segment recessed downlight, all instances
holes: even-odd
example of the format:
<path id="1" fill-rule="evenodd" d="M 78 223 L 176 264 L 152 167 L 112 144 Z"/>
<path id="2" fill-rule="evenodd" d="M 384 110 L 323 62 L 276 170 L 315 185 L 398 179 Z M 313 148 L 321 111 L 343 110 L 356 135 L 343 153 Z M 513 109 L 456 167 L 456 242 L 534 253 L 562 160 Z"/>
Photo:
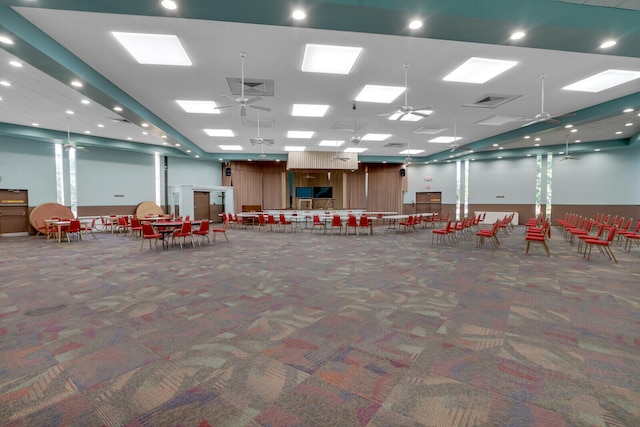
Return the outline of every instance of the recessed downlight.
<path id="1" fill-rule="evenodd" d="M 615 46 L 617 43 L 617 41 L 612 39 L 608 40 L 607 40 L 601 43 L 600 48 L 605 49 Z"/>
<path id="2" fill-rule="evenodd" d="M 77 88 L 79 88 L 83 87 L 83 83 L 77 80 L 73 80 L 72 82 L 71 80 L 71 85 Z"/>
<path id="3" fill-rule="evenodd" d="M 165 9 L 170 10 L 175 10 L 178 8 L 178 4 L 175 1 L 171 0 L 162 0 L 161 3 L 161 4 Z"/>
<path id="4" fill-rule="evenodd" d="M 3 80 L 1 82 L 0 80 L 0 85 L 7 87 L 11 87 L 11 83 L 9 81 Z"/>
<path id="5" fill-rule="evenodd" d="M 75 112 L 71 110 L 67 110 L 64 112 L 68 115 L 73 115 L 74 113 Z"/>
<path id="6" fill-rule="evenodd" d="M 122 107 L 116 106 L 112 108 L 114 109 L 113 110 L 117 112 L 121 112 L 123 111 Z"/>
<path id="7" fill-rule="evenodd" d="M 293 19 L 299 21 L 304 20 L 306 17 L 306 13 L 304 10 L 300 9 L 297 9 L 293 11 L 291 16 L 292 16 Z"/>
<path id="8" fill-rule="evenodd" d="M 415 19 L 411 21 L 410 20 L 409 27 L 412 30 L 416 30 L 422 28 L 423 24 L 422 20 L 418 19 Z"/>
<path id="9" fill-rule="evenodd" d="M 0 43 L 6 44 L 8 45 L 12 45 L 14 44 L 13 40 L 8 37 L 4 36 L 0 36 Z"/>
<path id="10" fill-rule="evenodd" d="M 519 40 L 525 37 L 526 33 L 523 31 L 516 31 L 510 35 L 510 40 Z"/>
<path id="11" fill-rule="evenodd" d="M 24 65 L 18 61 L 14 60 L 12 60 L 8 63 L 14 67 L 19 68 L 20 68 Z"/>

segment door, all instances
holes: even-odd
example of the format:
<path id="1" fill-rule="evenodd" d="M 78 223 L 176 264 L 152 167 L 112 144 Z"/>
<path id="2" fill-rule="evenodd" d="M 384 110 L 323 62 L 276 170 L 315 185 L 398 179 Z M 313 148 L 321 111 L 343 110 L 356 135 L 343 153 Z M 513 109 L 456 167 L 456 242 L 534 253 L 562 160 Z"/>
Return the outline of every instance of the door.
<path id="1" fill-rule="evenodd" d="M 28 232 L 29 228 L 28 215 L 28 190 L 14 190 L 0 189 L 0 234 Z"/>
<path id="2" fill-rule="evenodd" d="M 200 220 L 205 219 L 210 220 L 210 193 L 206 192 L 194 191 L 194 219 Z"/>

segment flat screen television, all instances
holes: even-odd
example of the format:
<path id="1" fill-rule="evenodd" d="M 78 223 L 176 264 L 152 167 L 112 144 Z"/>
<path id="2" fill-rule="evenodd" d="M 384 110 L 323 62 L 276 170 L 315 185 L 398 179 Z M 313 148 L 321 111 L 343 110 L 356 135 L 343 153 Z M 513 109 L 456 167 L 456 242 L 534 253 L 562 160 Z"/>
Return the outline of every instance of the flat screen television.
<path id="1" fill-rule="evenodd" d="M 295 192 L 295 197 L 299 199 L 303 199 L 306 198 L 310 199 L 313 198 L 313 187 L 296 187 Z"/>
<path id="2" fill-rule="evenodd" d="M 321 198 L 329 199 L 333 198 L 332 191 L 332 187 L 313 187 L 313 198 L 314 198 L 323 199 Z"/>

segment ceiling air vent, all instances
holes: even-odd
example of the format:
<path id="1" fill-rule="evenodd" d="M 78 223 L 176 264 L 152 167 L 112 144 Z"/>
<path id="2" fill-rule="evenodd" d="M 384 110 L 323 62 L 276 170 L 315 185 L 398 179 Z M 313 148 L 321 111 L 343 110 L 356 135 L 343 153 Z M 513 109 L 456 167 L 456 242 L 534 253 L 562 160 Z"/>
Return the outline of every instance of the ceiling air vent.
<path id="1" fill-rule="evenodd" d="M 421 127 L 419 128 L 414 130 L 413 133 L 416 134 L 425 134 L 432 135 L 440 133 L 446 130 L 448 128 L 433 128 Z"/>
<path id="2" fill-rule="evenodd" d="M 244 93 L 245 97 L 260 96 L 274 96 L 274 80 L 270 79 L 258 79 L 244 78 Z M 241 83 L 241 77 L 234 78 L 228 77 L 226 78 L 231 94 L 235 96 L 241 96 L 242 92 Z"/>
<path id="3" fill-rule="evenodd" d="M 258 119 L 256 118 L 245 117 L 241 119 L 245 127 L 253 127 L 257 128 L 258 126 Z M 274 126 L 274 120 L 272 119 L 264 119 L 260 118 L 259 123 L 259 124 L 260 129 L 271 128 L 275 127 Z"/>
<path id="4" fill-rule="evenodd" d="M 480 97 L 473 102 L 462 105 L 465 107 L 488 108 L 495 108 L 513 100 L 521 96 L 522 95 L 509 95 L 491 94 L 487 94 Z"/>
<path id="5" fill-rule="evenodd" d="M 392 142 L 384 145 L 383 147 L 388 148 L 403 148 L 407 146 L 407 144 L 406 143 L 402 143 Z"/>
<path id="6" fill-rule="evenodd" d="M 358 131 L 363 128 L 367 124 L 364 122 L 359 122 L 351 120 L 352 121 L 336 121 L 332 127 L 332 129 L 336 130 L 345 131 L 349 131 L 351 132 Z"/>

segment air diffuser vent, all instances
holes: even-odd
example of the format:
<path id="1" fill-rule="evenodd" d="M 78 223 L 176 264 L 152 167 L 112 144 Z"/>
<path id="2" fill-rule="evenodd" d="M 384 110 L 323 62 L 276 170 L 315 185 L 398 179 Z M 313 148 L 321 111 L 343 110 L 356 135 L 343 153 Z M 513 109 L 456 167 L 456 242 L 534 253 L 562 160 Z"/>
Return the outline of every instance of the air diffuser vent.
<path id="1" fill-rule="evenodd" d="M 448 128 L 433 128 L 421 127 L 413 131 L 414 134 L 425 134 L 432 135 L 440 133 L 446 130 Z"/>
<path id="2" fill-rule="evenodd" d="M 352 121 L 338 121 L 333 124 L 332 129 L 336 130 L 345 131 L 349 131 L 351 132 L 358 131 L 363 128 L 367 124 L 364 122 L 359 122 L 351 120 Z"/>
<path id="3" fill-rule="evenodd" d="M 384 145 L 383 147 L 390 148 L 403 148 L 407 146 L 407 144 L 405 143 L 396 143 L 392 142 Z"/>
<path id="4" fill-rule="evenodd" d="M 466 104 L 462 105 L 466 107 L 489 108 L 495 108 L 521 96 L 522 95 L 509 95 L 491 94 L 487 94 L 480 97 L 471 103 Z"/>
<path id="5" fill-rule="evenodd" d="M 245 97 L 260 96 L 274 96 L 274 86 L 275 88 L 274 80 L 270 79 L 257 79 L 245 78 L 244 85 L 244 93 Z M 241 96 L 242 92 L 241 83 L 241 77 L 234 78 L 228 77 L 226 78 L 231 94 L 235 96 Z"/>
<path id="6" fill-rule="evenodd" d="M 258 118 L 253 118 L 246 117 L 242 118 L 242 120 L 244 127 L 253 127 L 257 128 L 258 126 Z M 260 129 L 269 128 L 273 128 L 274 126 L 274 120 L 272 119 L 264 119 L 260 118 L 259 125 Z"/>

